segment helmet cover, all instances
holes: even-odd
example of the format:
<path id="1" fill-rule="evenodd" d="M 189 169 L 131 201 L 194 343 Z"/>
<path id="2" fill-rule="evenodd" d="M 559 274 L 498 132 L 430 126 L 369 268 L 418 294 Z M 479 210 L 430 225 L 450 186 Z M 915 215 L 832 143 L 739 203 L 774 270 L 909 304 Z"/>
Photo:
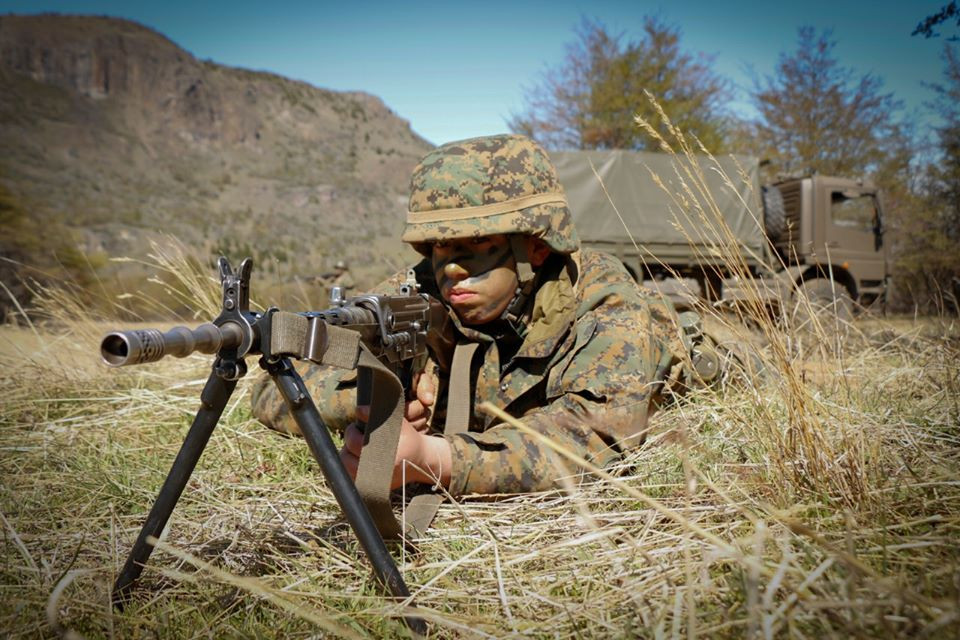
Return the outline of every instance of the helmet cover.
<path id="1" fill-rule="evenodd" d="M 407 220 L 402 239 L 424 255 L 430 254 L 429 244 L 436 241 L 504 234 L 520 234 L 541 238 L 555 253 L 568 254 L 579 249 L 579 241 L 556 170 L 544 150 L 530 138 L 521 135 L 503 134 L 447 143 L 427 154 L 413 172 Z"/>

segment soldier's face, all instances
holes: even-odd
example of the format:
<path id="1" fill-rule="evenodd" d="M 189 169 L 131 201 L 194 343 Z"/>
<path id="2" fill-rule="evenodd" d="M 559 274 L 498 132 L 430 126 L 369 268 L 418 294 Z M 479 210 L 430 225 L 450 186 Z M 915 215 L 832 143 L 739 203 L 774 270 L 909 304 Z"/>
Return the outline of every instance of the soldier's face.
<path id="1" fill-rule="evenodd" d="M 432 262 L 436 281 L 442 297 L 448 302 L 465 325 L 481 325 L 499 318 L 515 294 L 518 284 L 516 265 L 508 238 L 504 234 L 476 238 L 442 241 L 432 244 Z"/>

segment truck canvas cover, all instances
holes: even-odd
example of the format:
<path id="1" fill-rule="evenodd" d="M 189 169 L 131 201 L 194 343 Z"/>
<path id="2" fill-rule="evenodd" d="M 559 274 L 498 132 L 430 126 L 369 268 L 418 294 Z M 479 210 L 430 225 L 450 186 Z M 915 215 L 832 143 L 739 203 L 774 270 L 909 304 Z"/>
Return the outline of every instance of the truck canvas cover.
<path id="1" fill-rule="evenodd" d="M 651 255 L 662 261 L 684 258 L 719 256 L 716 246 L 721 243 L 717 233 L 709 230 L 715 223 L 715 210 L 720 212 L 750 262 L 750 256 L 763 256 L 765 246 L 760 199 L 758 161 L 751 156 L 696 156 L 704 180 L 691 181 L 683 167 L 690 168 L 687 159 L 664 153 L 615 150 L 611 151 L 550 152 L 566 192 L 575 223 L 582 240 L 589 245 L 629 245 L 621 250 L 632 251 L 634 242 L 639 245 L 641 256 Z M 704 182 L 715 205 L 707 206 L 708 197 L 700 193 Z M 693 203 L 684 183 L 691 186 L 700 207 Z M 653 175 L 658 176 L 663 185 L 656 183 Z"/>

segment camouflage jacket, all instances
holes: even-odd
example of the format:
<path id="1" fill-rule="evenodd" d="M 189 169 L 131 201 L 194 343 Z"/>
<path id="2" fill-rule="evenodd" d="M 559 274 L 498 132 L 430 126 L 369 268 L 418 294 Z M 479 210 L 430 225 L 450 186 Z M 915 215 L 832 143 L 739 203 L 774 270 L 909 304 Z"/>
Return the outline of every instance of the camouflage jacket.
<path id="1" fill-rule="evenodd" d="M 555 255 L 543 273 L 530 306 L 526 331 L 512 339 L 489 335 L 455 323 L 464 337 L 482 343 L 472 362 L 473 411 L 470 432 L 448 437 L 453 461 L 450 491 L 454 496 L 470 493 L 514 493 L 552 488 L 559 473 L 550 450 L 535 439 L 476 410 L 481 402 L 489 401 L 561 445 L 601 466 L 616 460 L 625 449 L 643 442 L 649 417 L 662 400 L 665 380 L 678 371 L 684 349 L 673 308 L 659 297 L 636 284 L 618 261 L 600 252 L 584 250 L 567 257 Z M 329 427 L 340 429 L 354 419 L 355 389 L 351 378 L 311 365 L 297 364 Z M 296 426 L 269 380 L 260 380 L 253 392 L 254 415 L 263 423 L 279 431 L 296 432 Z M 439 431 L 443 421 L 449 379 L 441 369 L 433 425 Z M 435 287 L 428 260 L 417 265 L 417 278 L 428 294 Z"/>

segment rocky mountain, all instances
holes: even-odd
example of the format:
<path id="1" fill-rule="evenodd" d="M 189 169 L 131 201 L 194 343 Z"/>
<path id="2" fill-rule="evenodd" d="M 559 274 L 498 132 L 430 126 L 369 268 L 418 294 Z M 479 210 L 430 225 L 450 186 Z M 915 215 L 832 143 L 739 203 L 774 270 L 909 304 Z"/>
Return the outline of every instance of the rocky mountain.
<path id="1" fill-rule="evenodd" d="M 269 275 L 275 283 L 325 272 L 335 259 L 348 259 L 360 284 L 370 284 L 409 257 L 398 241 L 410 171 L 430 145 L 376 97 L 362 92 L 334 92 L 271 74 L 200 61 L 159 33 L 130 21 L 105 17 L 50 15 L 0 17 L 0 255 L 46 269 L 84 265 L 96 267 L 99 276 L 123 289 L 145 274 L 133 263 L 107 262 L 107 257 L 142 256 L 150 241 L 171 233 L 205 261 L 222 251 L 234 258 L 253 255 L 257 282 Z M 8 260 L 0 267 L 5 283 L 24 274 Z"/>

